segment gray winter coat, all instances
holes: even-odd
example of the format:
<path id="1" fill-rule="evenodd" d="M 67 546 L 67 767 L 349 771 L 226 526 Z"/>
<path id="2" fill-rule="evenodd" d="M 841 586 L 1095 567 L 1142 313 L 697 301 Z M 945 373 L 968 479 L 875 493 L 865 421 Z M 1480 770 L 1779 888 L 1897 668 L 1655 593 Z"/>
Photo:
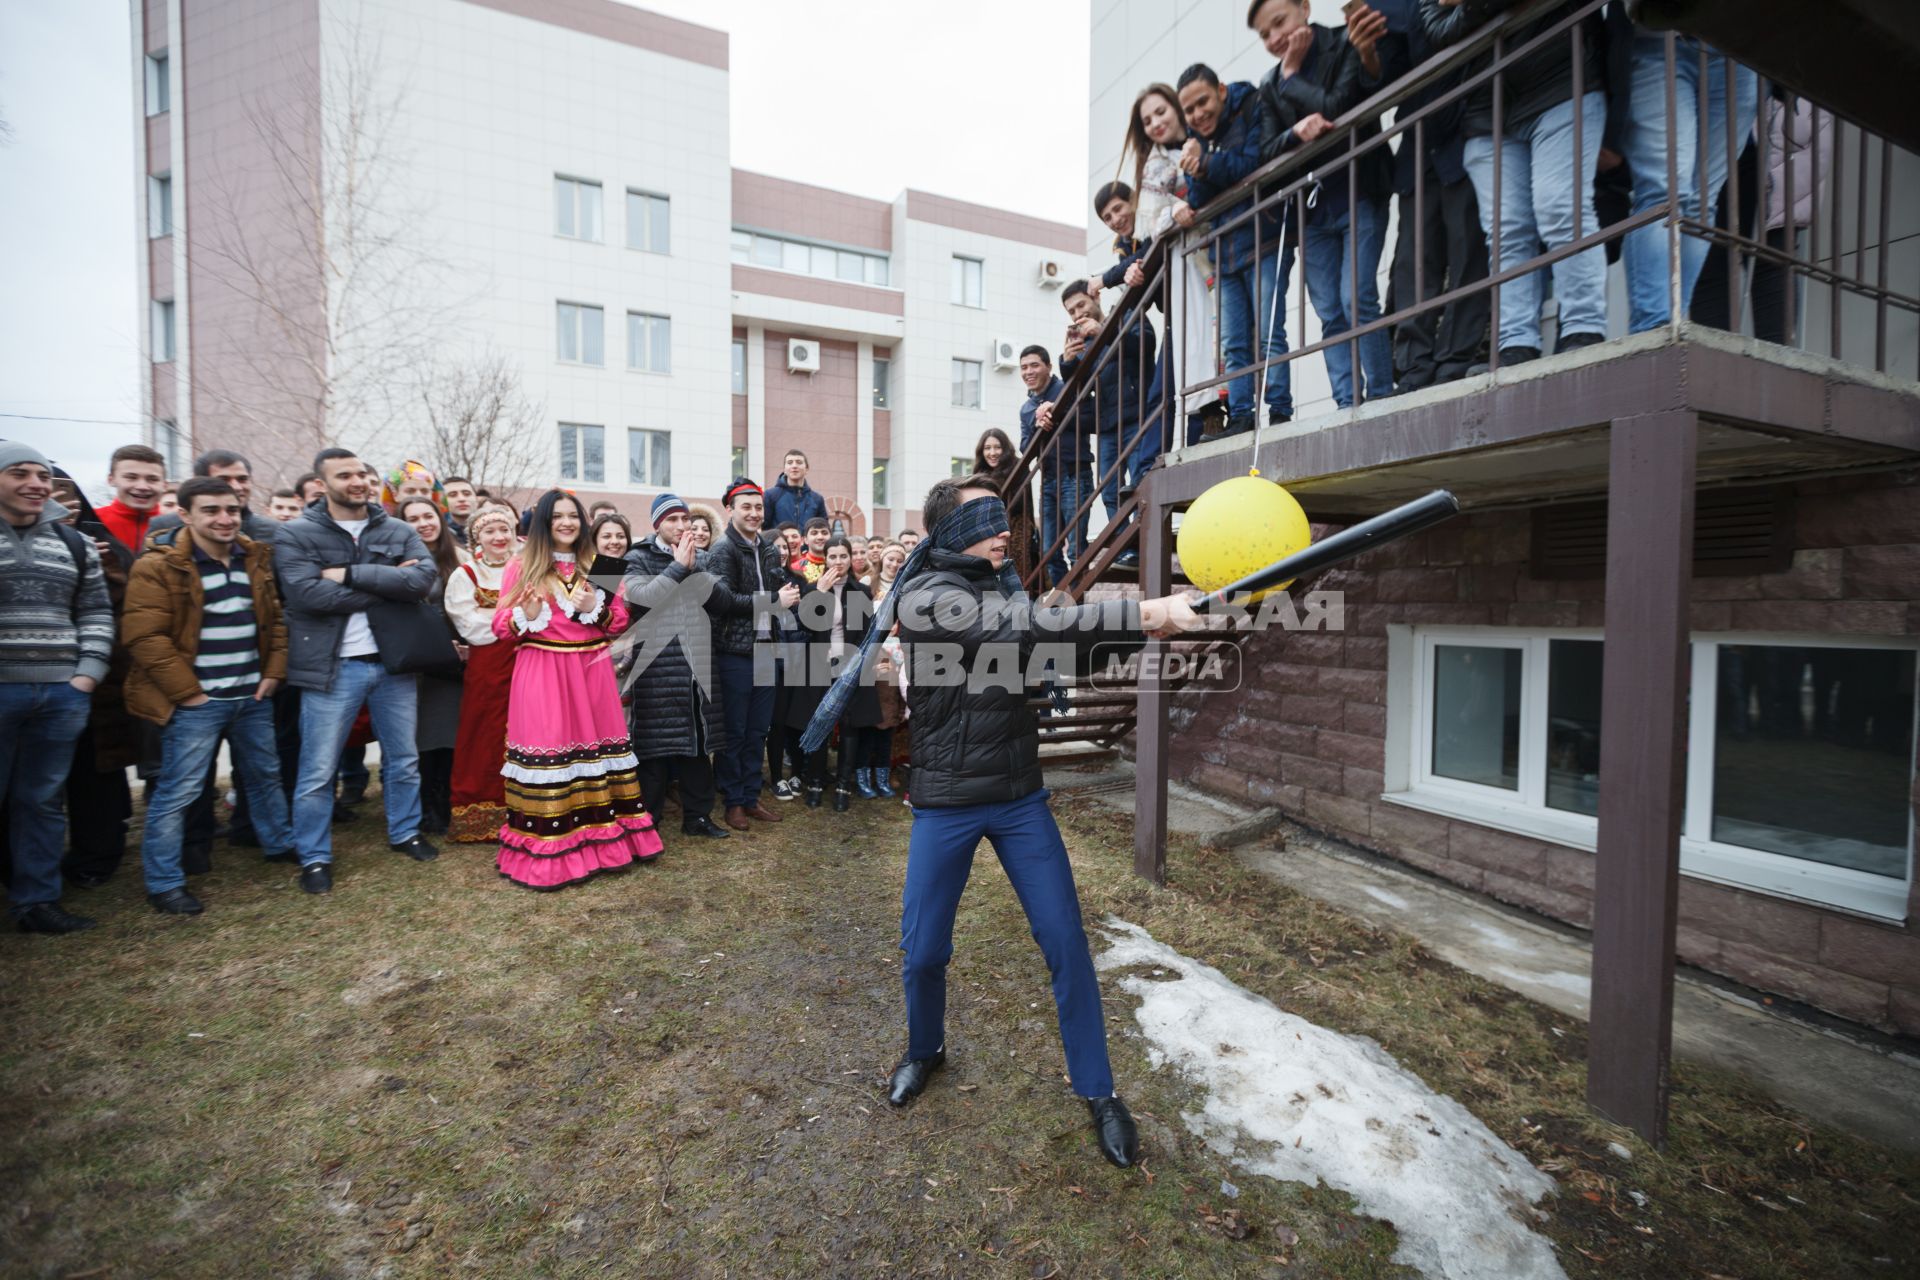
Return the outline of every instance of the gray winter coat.
<path id="1" fill-rule="evenodd" d="M 281 525 L 274 546 L 274 563 L 285 600 L 289 646 L 288 679 L 292 686 L 324 691 L 330 687 L 339 664 L 338 652 L 348 617 L 383 601 L 427 601 L 437 580 L 437 569 L 421 538 L 407 523 L 387 515 L 378 505 L 369 506 L 369 521 L 358 542 L 328 514 L 325 502 L 315 502 L 295 520 Z M 327 567 L 347 567 L 346 583 L 334 583 L 320 575 Z"/>
<path id="2" fill-rule="evenodd" d="M 628 634 L 635 636 L 634 658 L 649 655 L 645 667 L 636 670 L 624 686 L 628 694 L 628 719 L 637 758 L 678 757 L 711 754 L 723 744 L 720 692 L 712 665 L 715 598 L 706 553 L 697 553 L 692 570 L 681 565 L 656 537 L 646 537 L 627 552 L 623 591 L 632 619 Z M 664 646 L 651 653 L 652 644 L 664 638 Z M 696 667 L 706 682 L 704 691 L 696 677 Z"/>

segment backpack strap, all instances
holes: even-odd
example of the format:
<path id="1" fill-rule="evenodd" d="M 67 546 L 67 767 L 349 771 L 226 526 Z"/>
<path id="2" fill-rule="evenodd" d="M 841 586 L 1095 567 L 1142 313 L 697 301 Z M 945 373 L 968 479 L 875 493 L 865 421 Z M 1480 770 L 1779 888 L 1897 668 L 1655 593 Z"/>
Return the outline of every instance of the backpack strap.
<path id="1" fill-rule="evenodd" d="M 86 557 L 90 548 L 87 539 L 77 530 L 62 522 L 57 522 L 52 526 L 66 546 L 75 564 L 76 577 L 72 595 L 71 609 L 76 615 L 85 580 Z"/>

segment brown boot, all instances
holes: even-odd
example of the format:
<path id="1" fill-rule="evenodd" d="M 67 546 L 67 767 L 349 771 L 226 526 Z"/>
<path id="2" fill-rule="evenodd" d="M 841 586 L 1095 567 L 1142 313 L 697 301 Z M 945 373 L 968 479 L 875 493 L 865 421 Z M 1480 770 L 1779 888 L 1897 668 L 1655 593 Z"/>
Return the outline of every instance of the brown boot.
<path id="1" fill-rule="evenodd" d="M 783 820 L 781 815 L 767 808 L 757 800 L 754 804 L 744 810 L 745 816 L 757 820 L 765 822 L 779 822 Z"/>
<path id="2" fill-rule="evenodd" d="M 748 811 L 745 807 L 737 805 L 727 806 L 725 813 L 725 822 L 735 830 L 744 831 L 749 830 Z"/>

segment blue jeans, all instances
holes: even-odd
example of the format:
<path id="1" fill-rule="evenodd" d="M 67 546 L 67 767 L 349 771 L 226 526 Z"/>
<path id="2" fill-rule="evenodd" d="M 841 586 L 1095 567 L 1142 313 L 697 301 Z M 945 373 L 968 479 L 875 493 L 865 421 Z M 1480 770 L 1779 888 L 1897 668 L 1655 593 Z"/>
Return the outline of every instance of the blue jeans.
<path id="1" fill-rule="evenodd" d="M 1702 221 L 1701 185 L 1704 172 L 1709 220 L 1727 176 L 1729 89 L 1725 59 L 1708 47 L 1706 151 L 1700 153 L 1700 41 L 1690 36 L 1676 39 L 1674 144 L 1680 216 Z M 1636 33 L 1631 50 L 1631 110 L 1623 143 L 1633 179 L 1631 213 L 1639 213 L 1668 199 L 1665 37 Z M 1629 233 L 1622 248 L 1629 302 L 1629 330 L 1636 333 L 1668 324 L 1672 315 L 1667 225 L 1658 221 Z M 1753 71 L 1736 65 L 1733 88 L 1733 119 L 1736 150 L 1745 142 L 1755 121 L 1758 78 Z M 1684 315 L 1710 247 L 1707 241 L 1685 234 L 1680 243 L 1681 309 Z"/>
<path id="2" fill-rule="evenodd" d="M 1575 200 L 1579 201 L 1582 235 L 1599 229 L 1592 207 L 1592 181 L 1605 122 L 1605 96 L 1591 91 L 1582 104 L 1582 154 L 1576 169 L 1573 153 L 1573 106 L 1571 98 L 1545 111 L 1523 130 L 1504 135 L 1501 154 L 1503 204 L 1500 210 L 1500 261 L 1492 270 L 1502 271 L 1536 256 L 1543 244 L 1549 251 L 1573 240 Z M 1579 334 L 1606 335 L 1605 257 L 1603 247 L 1596 246 L 1558 261 L 1551 266 L 1553 289 L 1559 303 L 1559 338 Z M 1531 271 L 1500 286 L 1498 348 L 1541 347 L 1539 320 L 1541 293 L 1539 273 Z M 1491 136 L 1477 136 L 1464 139 L 1464 162 L 1474 186 L 1481 221 L 1491 244 L 1494 156 Z"/>
<path id="3" fill-rule="evenodd" d="M 1293 251 L 1290 246 L 1277 254 L 1272 252 L 1240 269 L 1217 273 L 1221 328 L 1221 350 L 1225 371 L 1253 365 L 1256 332 L 1266 333 L 1264 360 L 1286 353 L 1284 304 L 1276 305 L 1276 294 L 1283 294 L 1292 269 Z M 1291 417 L 1290 368 L 1284 363 L 1267 370 L 1264 399 L 1269 412 Z M 1255 411 L 1254 398 L 1255 374 L 1249 373 L 1228 383 L 1228 409 L 1231 418 L 1249 418 Z"/>
<path id="4" fill-rule="evenodd" d="M 199 794 L 224 733 L 230 740 L 240 787 L 247 800 L 253 826 L 268 856 L 294 848 L 287 799 L 281 787 L 275 739 L 273 702 L 245 698 L 212 699 L 198 707 L 177 706 L 162 731 L 162 766 L 147 810 L 142 848 L 142 861 L 148 893 L 157 894 L 183 886 L 182 833 L 185 812 Z"/>
<path id="5" fill-rule="evenodd" d="M 753 656 L 717 653 L 714 660 L 721 693 L 725 741 L 715 760 L 716 788 L 727 807 L 758 805 L 763 782 L 762 761 L 765 740 L 771 723 L 776 685 L 756 683 Z"/>
<path id="6" fill-rule="evenodd" d="M 340 658 L 329 690 L 303 689 L 301 699 L 301 753 L 292 814 L 294 844 L 303 866 L 332 862 L 331 825 L 334 806 L 333 781 L 343 747 L 362 704 L 367 706 L 381 750 L 381 781 L 390 844 L 401 844 L 419 835 L 422 813 L 416 739 L 417 713 L 417 680 L 412 674 L 390 674 L 380 663 Z"/>
<path id="7" fill-rule="evenodd" d="M 1046 562 L 1052 584 L 1056 585 L 1065 580 L 1069 572 L 1070 561 L 1077 560 L 1086 546 L 1090 513 L 1073 514 L 1084 496 L 1092 491 L 1092 477 L 1088 464 L 1082 462 L 1067 466 L 1064 474 L 1049 474 L 1043 479 L 1041 491 L 1041 540 L 1043 553 L 1061 537 L 1063 522 L 1072 519 L 1072 532 L 1052 553 Z"/>
<path id="8" fill-rule="evenodd" d="M 1355 217 L 1346 210 L 1317 221 L 1310 213 L 1305 230 L 1302 269 L 1310 299 L 1321 324 L 1322 337 L 1329 339 L 1379 317 L 1378 266 L 1384 246 L 1388 215 L 1388 200 L 1361 197 Z M 1389 332 L 1381 329 L 1357 340 L 1367 398 L 1388 395 L 1393 391 L 1392 341 Z M 1323 352 L 1336 404 L 1345 409 L 1355 402 L 1352 349 L 1347 343 L 1325 348 Z M 1356 301 L 1355 278 L 1350 266 L 1357 266 L 1358 294 Z M 1353 256 L 1349 254 L 1349 239 L 1356 239 Z"/>
<path id="9" fill-rule="evenodd" d="M 76 743 L 87 724 L 92 699 L 65 681 L 0 684 L 0 803 L 8 806 L 12 867 L 9 895 L 11 911 L 16 917 L 32 906 L 59 902 L 62 890 L 61 861 L 67 826 L 61 791 L 73 765 Z"/>
<path id="10" fill-rule="evenodd" d="M 952 933 L 960 897 L 966 886 L 980 839 L 989 840 L 1022 906 L 1051 973 L 1059 1028 L 1075 1093 L 1084 1098 L 1109 1097 L 1113 1091 L 1100 994 L 1066 848 L 1047 803 L 1048 791 L 1042 790 L 1015 801 L 946 808 L 914 808 L 903 899 L 902 932 L 903 980 L 909 1023 L 909 1058 L 925 1059 L 945 1045 L 946 970 L 953 952 Z"/>

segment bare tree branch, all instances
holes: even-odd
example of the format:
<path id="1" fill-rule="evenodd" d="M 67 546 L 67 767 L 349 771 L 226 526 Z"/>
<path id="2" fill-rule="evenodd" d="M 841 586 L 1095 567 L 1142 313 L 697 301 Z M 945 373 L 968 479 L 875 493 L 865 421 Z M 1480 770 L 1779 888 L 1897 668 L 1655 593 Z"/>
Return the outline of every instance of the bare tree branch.
<path id="1" fill-rule="evenodd" d="M 464 475 L 478 486 L 500 491 L 534 487 L 549 478 L 552 463 L 543 447 L 550 437 L 540 431 L 543 409 L 527 401 L 522 392 L 517 368 L 505 357 L 490 352 L 469 362 L 443 365 L 419 393 L 428 420 L 422 450 L 440 475 Z"/>

